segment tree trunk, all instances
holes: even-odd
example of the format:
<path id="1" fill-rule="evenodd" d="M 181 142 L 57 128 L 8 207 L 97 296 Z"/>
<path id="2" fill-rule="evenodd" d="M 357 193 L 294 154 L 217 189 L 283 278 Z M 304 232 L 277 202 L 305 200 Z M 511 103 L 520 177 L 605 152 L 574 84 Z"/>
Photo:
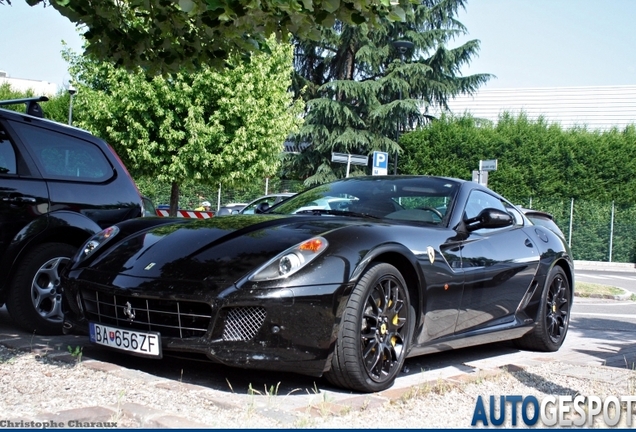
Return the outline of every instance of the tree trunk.
<path id="1" fill-rule="evenodd" d="M 169 212 L 169 216 L 174 217 L 178 216 L 177 215 L 178 206 L 179 200 L 179 184 L 175 181 L 173 181 L 171 185 L 170 206 Z"/>

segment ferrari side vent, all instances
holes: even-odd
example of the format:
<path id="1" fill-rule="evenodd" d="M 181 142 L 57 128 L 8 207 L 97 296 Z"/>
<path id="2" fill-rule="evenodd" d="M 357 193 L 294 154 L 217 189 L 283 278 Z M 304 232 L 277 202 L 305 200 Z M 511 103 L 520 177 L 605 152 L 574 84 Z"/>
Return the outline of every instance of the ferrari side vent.
<path id="1" fill-rule="evenodd" d="M 222 338 L 226 341 L 247 341 L 252 339 L 258 332 L 264 322 L 266 315 L 266 310 L 261 307 L 238 307 L 229 309 L 225 322 Z"/>

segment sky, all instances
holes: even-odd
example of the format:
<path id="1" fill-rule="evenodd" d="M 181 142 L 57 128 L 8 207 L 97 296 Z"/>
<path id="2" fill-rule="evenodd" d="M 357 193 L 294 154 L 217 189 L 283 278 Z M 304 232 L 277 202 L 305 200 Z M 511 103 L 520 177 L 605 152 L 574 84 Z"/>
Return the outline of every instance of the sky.
<path id="1" fill-rule="evenodd" d="M 481 40 L 479 56 L 463 69 L 463 74 L 486 73 L 495 75 L 484 88 L 514 88 L 624 85 L 636 85 L 636 0 L 467 0 L 466 7 L 456 18 L 467 27 L 469 34 L 455 42 L 451 47 L 473 39 Z M 62 40 L 75 51 L 81 52 L 82 41 L 74 25 L 51 7 L 28 6 L 24 0 L 12 0 L 12 6 L 0 4 L 0 70 L 7 72 L 9 77 L 47 81 L 57 84 L 59 88 L 65 88 L 69 79 L 66 62 L 61 58 Z"/>

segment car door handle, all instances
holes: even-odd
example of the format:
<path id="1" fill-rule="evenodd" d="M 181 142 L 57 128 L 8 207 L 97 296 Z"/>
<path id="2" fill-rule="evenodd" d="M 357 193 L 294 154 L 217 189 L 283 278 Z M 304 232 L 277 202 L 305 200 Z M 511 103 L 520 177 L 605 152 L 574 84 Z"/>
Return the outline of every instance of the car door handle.
<path id="1" fill-rule="evenodd" d="M 35 197 L 27 196 L 14 196 L 12 197 L 3 197 L 2 200 L 3 202 L 16 203 L 36 203 L 36 199 Z"/>
<path id="2" fill-rule="evenodd" d="M 534 246 L 532 242 L 528 239 L 525 240 L 525 245 L 530 248 L 533 248 Z"/>

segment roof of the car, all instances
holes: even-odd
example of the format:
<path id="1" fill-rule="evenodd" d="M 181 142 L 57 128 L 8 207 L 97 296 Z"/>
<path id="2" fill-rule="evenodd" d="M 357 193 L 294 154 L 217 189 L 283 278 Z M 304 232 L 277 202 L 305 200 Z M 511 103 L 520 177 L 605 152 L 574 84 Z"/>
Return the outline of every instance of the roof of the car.
<path id="1" fill-rule="evenodd" d="M 71 125 L 70 125 L 53 120 L 39 117 L 31 115 L 26 113 L 4 108 L 0 108 L 3 115 L 25 117 L 29 119 L 30 121 L 39 122 L 46 125 L 51 125 L 63 129 L 76 131 L 88 134 L 93 135 L 90 131 Z"/>

